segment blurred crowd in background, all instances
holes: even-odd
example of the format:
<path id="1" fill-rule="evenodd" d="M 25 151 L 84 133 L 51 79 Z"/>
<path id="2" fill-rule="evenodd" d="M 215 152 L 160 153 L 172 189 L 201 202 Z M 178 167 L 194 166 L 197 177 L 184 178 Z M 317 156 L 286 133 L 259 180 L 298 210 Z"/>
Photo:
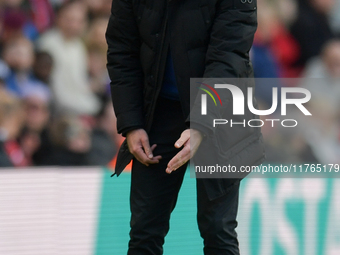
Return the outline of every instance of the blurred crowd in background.
<path id="1" fill-rule="evenodd" d="M 104 36 L 110 12 L 111 0 L 67 1 L 31 0 L 1 0 L 0 5 L 0 148 L 0 165 L 4 166 L 59 165 L 65 166 L 90 165 L 106 165 L 114 158 L 117 148 L 121 142 L 121 137 L 116 134 L 115 123 L 115 117 L 109 93 L 109 80 L 106 69 L 106 52 L 107 48 Z"/>
<path id="2" fill-rule="evenodd" d="M 18 167 L 55 165 L 68 166 L 112 164 L 118 147 L 122 141 L 122 137 L 116 133 L 115 117 L 110 97 L 109 79 L 106 69 L 106 49 L 105 32 L 111 8 L 111 0 L 0 0 L 0 166 L 14 166 Z M 258 82 L 256 92 L 260 107 L 270 109 L 273 86 L 304 86 L 312 92 L 313 102 L 309 106 L 314 116 L 302 120 L 298 128 L 263 128 L 269 161 L 285 163 L 300 162 L 340 163 L 340 113 L 338 105 L 340 93 L 340 10 L 340 0 L 258 0 L 258 28 L 251 53 L 256 78 L 275 78 L 275 81 L 284 78 L 300 78 L 298 79 L 284 79 L 280 82 Z M 322 84 L 308 82 L 312 79 L 320 79 Z"/>
<path id="3" fill-rule="evenodd" d="M 329 164 L 340 163 L 340 36 L 340 0 L 258 0 L 258 28 L 251 53 L 251 58 L 253 62 L 256 81 L 255 93 L 261 109 L 269 109 L 272 104 L 272 87 L 294 86 L 306 88 L 310 91 L 312 98 L 305 106 L 313 116 L 306 116 L 295 106 L 287 109 L 287 115 L 283 116 L 279 109 L 271 116 L 261 116 L 262 119 L 293 119 L 298 121 L 297 127 L 289 128 L 277 125 L 273 128 L 270 122 L 265 124 L 262 129 L 266 146 L 267 161 L 279 163 L 316 163 Z M 291 95 L 298 97 L 302 95 Z"/>

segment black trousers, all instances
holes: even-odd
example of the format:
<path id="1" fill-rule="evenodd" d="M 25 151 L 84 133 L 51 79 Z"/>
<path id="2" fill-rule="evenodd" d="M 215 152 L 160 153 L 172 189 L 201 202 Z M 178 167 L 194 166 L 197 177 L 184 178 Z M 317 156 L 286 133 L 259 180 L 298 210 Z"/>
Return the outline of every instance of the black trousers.
<path id="1" fill-rule="evenodd" d="M 154 155 L 162 155 L 162 159 L 159 164 L 151 165 L 148 168 L 136 160 L 133 161 L 131 180 L 130 207 L 132 214 L 130 224 L 131 228 L 128 255 L 159 255 L 163 254 L 163 249 L 164 239 L 169 230 L 169 225 L 170 215 L 175 207 L 178 195 L 187 165 L 185 165 L 170 174 L 166 174 L 165 170 L 168 162 L 179 150 L 174 147 L 175 142 L 186 128 L 185 122 L 179 102 L 163 98 L 159 98 L 157 105 L 153 125 L 149 133 L 150 145 L 157 144 Z M 197 217 L 199 229 L 204 242 L 204 255 L 229 255 L 239 254 L 237 235 L 235 231 L 237 224 L 236 218 L 238 205 L 239 183 L 236 183 L 225 196 L 211 201 L 207 197 L 204 186 L 201 179 L 197 179 Z"/>

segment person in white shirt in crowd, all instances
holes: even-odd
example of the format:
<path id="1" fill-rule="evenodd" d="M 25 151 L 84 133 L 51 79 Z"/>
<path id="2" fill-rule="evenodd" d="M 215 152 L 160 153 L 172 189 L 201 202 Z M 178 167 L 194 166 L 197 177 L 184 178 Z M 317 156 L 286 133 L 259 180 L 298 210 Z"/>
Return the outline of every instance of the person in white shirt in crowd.
<path id="1" fill-rule="evenodd" d="M 87 8 L 83 1 L 77 0 L 70 0 L 61 5 L 57 13 L 56 27 L 45 33 L 38 41 L 38 48 L 49 53 L 53 57 L 54 65 L 51 77 L 51 87 L 54 94 L 57 109 L 61 111 L 66 111 L 73 114 L 88 115 L 93 115 L 97 113 L 100 107 L 100 103 L 95 94 L 91 91 L 87 77 L 87 56 L 86 49 L 81 39 L 81 37 L 86 25 L 86 18 Z"/>

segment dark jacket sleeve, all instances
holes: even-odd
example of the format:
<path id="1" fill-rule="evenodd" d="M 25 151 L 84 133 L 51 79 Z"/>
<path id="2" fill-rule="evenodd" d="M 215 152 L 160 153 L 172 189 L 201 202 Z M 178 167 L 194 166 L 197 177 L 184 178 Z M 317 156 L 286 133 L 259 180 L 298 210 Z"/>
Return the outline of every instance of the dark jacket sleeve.
<path id="1" fill-rule="evenodd" d="M 206 58 L 206 63 L 204 75 L 204 82 L 209 83 L 209 78 L 232 78 L 230 79 L 246 78 L 252 76 L 252 68 L 249 59 L 249 53 L 257 27 L 257 19 L 256 0 L 221 0 L 213 23 Z M 202 117 L 201 112 L 201 93 L 199 92 L 192 109 L 189 117 L 190 127 L 195 128 L 205 133 L 209 132 L 214 134 L 214 129 L 212 126 L 213 119 L 217 119 L 222 118 L 221 113 L 226 110 L 232 112 L 232 108 L 208 106 L 208 111 L 206 116 Z M 221 93 L 221 97 L 224 105 L 228 105 L 231 99 L 231 94 Z"/>
<path id="2" fill-rule="evenodd" d="M 108 46 L 107 61 L 108 59 L 107 67 L 111 82 L 111 91 L 113 104 L 117 120 L 117 131 L 124 134 L 128 131 L 137 128 L 143 127 L 144 123 L 143 116 L 143 74 L 140 62 L 140 42 L 138 29 L 134 15 L 131 0 L 113 0 L 112 5 L 111 14 L 106 33 L 106 38 Z"/>

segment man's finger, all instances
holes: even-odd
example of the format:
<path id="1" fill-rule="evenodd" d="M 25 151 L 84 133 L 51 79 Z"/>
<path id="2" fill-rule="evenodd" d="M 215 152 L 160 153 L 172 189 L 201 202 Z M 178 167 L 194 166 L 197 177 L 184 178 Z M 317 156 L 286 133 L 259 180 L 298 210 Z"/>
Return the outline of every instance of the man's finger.
<path id="1" fill-rule="evenodd" d="M 172 171 L 174 171 L 178 169 L 180 167 L 186 163 L 187 163 L 190 158 L 190 152 L 183 151 L 183 154 L 180 154 L 177 160 L 171 165 Z"/>
<path id="2" fill-rule="evenodd" d="M 141 139 L 141 141 L 144 151 L 148 158 L 152 159 L 153 157 L 152 149 L 150 147 L 149 140 L 145 138 L 143 139 Z"/>
<path id="3" fill-rule="evenodd" d="M 155 151 L 154 150 L 157 146 L 157 144 L 153 144 L 151 147 L 151 151 Z"/>
<path id="4" fill-rule="evenodd" d="M 163 158 L 162 157 L 161 155 L 157 155 L 159 156 L 155 156 L 152 160 L 153 161 L 158 160 L 156 163 L 159 163 L 159 160 Z"/>
<path id="5" fill-rule="evenodd" d="M 187 162 L 190 158 L 190 148 L 188 147 L 184 147 L 181 151 L 176 154 L 169 162 L 167 167 L 166 172 L 170 174 L 171 172 L 176 170 Z"/>
<path id="6" fill-rule="evenodd" d="M 187 133 L 186 131 L 182 132 L 182 133 L 180 137 L 175 143 L 175 147 L 178 148 L 182 147 L 185 142 L 190 138 L 190 134 L 189 129 Z"/>
<path id="7" fill-rule="evenodd" d="M 133 153 L 134 156 L 138 161 L 147 166 L 150 165 L 145 161 L 148 159 L 145 153 L 142 148 L 138 148 L 140 149 L 136 149 Z"/>
<path id="8" fill-rule="evenodd" d="M 162 156 L 160 155 L 156 156 L 155 156 L 151 159 L 154 160 L 158 160 L 162 159 Z M 157 144 L 155 144 L 151 146 L 151 151 L 155 151 L 154 150 L 157 146 Z"/>
<path id="9" fill-rule="evenodd" d="M 148 158 L 146 154 L 145 153 L 142 148 L 138 148 L 140 149 L 135 150 L 134 154 L 133 154 L 139 162 L 140 161 L 143 164 L 147 166 L 149 166 L 149 164 L 154 164 L 159 163 L 159 160 L 163 157 L 159 156 L 153 157 L 152 159 Z"/>

